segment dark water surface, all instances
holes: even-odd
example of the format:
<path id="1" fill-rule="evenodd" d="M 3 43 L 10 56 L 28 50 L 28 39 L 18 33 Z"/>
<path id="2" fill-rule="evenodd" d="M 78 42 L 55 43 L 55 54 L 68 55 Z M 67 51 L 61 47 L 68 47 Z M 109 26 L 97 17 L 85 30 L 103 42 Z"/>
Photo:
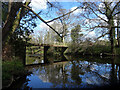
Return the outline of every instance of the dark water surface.
<path id="1" fill-rule="evenodd" d="M 100 87 L 109 86 L 107 87 L 118 85 L 120 82 L 120 58 L 118 57 L 104 57 L 106 58 L 100 57 L 95 57 L 73 56 L 66 56 L 66 59 L 62 57 L 63 58 L 51 56 L 53 57 L 47 57 L 49 62 L 49 64 L 44 64 L 45 60 L 44 62 L 43 58 L 34 56 L 35 57 L 29 57 L 26 63 L 28 66 L 26 66 L 26 69 L 31 72 L 33 73 L 21 79 L 16 83 L 14 87 L 17 88 L 23 89 L 28 88 L 89 88 Z M 42 63 L 42 66 L 41 64 L 37 65 L 29 65 L 30 64 L 36 64 L 38 63 Z"/>

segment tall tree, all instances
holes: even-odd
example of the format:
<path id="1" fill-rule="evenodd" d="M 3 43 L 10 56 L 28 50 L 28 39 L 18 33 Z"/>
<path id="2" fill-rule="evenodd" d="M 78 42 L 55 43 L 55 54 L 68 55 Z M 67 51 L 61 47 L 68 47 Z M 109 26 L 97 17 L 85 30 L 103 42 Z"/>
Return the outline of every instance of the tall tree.
<path id="1" fill-rule="evenodd" d="M 62 38 L 62 41 L 64 44 L 65 40 L 65 36 L 67 35 L 68 31 L 68 25 L 70 24 L 69 15 L 65 16 L 61 18 L 59 18 L 61 25 L 62 26 L 60 34 L 61 34 Z M 60 9 L 60 11 L 56 13 L 59 15 L 64 15 L 62 14 L 66 13 L 66 9 Z"/>
<path id="2" fill-rule="evenodd" d="M 15 20 L 17 13 L 21 7 L 22 3 L 20 2 L 15 2 L 17 3 L 13 2 L 15 3 L 11 2 L 11 0 L 10 0 L 8 4 L 8 7 L 5 8 L 8 8 L 8 12 L 7 17 L 4 23 L 2 30 L 2 40 L 3 38 L 2 42 L 3 40 L 3 44 L 8 35 L 11 30 L 9 30 L 13 28 L 12 27 L 14 22 L 13 21 Z M 4 11 L 3 10 L 3 12 L 4 12 Z"/>
<path id="3" fill-rule="evenodd" d="M 117 16 L 120 12 L 120 11 L 117 10 L 118 4 L 119 6 L 120 1 L 116 2 L 85 2 L 81 4 L 81 9 L 85 10 L 84 11 L 84 12 L 80 14 L 80 18 L 82 15 L 83 19 L 82 18 L 83 22 L 82 24 L 84 25 L 84 28 L 88 28 L 85 30 L 90 32 L 93 31 L 94 31 L 102 35 L 98 36 L 98 38 L 102 37 L 106 35 L 109 35 L 109 39 L 111 43 L 111 50 L 112 54 L 115 54 L 115 44 L 116 44 L 115 40 L 116 42 L 115 37 L 115 28 L 118 28 L 118 26 L 115 26 L 115 20 L 116 14 Z M 86 23 L 87 21 L 87 25 Z"/>
<path id="4" fill-rule="evenodd" d="M 120 28 L 118 28 L 117 28 L 117 46 L 120 47 Z M 120 25 L 120 13 L 116 16 L 117 22 L 117 26 L 119 27 Z M 120 2 L 117 8 L 118 11 L 120 11 Z"/>
<path id="5" fill-rule="evenodd" d="M 74 26 L 76 27 L 72 29 L 71 32 L 71 38 L 73 43 L 79 43 L 80 42 L 80 38 L 84 35 L 79 33 L 81 32 L 81 28 L 80 25 L 76 25 L 78 26 Z"/>

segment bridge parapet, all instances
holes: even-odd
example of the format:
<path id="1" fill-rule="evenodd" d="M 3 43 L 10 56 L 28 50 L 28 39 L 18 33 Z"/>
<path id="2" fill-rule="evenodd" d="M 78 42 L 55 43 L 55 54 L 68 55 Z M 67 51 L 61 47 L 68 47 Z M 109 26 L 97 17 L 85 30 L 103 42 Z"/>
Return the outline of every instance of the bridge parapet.
<path id="1" fill-rule="evenodd" d="M 30 45 L 35 46 L 43 46 L 44 48 L 44 46 L 57 47 L 68 47 L 67 44 L 63 43 L 59 43 L 47 44 L 36 44 L 30 43 Z"/>

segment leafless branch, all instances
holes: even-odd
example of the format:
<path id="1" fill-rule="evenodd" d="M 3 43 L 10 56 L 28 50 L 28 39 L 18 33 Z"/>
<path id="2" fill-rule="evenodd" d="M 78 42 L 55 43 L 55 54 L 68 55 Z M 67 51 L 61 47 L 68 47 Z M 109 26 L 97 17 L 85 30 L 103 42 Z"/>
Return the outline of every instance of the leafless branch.
<path id="1" fill-rule="evenodd" d="M 113 15 L 114 16 L 118 14 L 120 14 L 120 12 L 118 12 Z"/>
<path id="2" fill-rule="evenodd" d="M 118 5 L 119 5 L 120 1 L 118 2 L 117 3 L 114 7 L 111 13 L 112 15 L 113 13 Z"/>
<path id="3" fill-rule="evenodd" d="M 49 23 L 60 18 L 65 16 L 69 14 L 74 12 L 75 11 L 79 8 L 81 7 L 77 7 L 77 8 L 69 12 L 58 17 L 46 22 L 47 23 Z"/>
<path id="4" fill-rule="evenodd" d="M 107 21 L 99 16 L 100 15 L 96 14 L 94 10 L 90 7 L 89 7 L 95 15 L 101 19 L 102 20 L 108 23 L 108 21 Z"/>
<path id="5" fill-rule="evenodd" d="M 106 33 L 98 37 L 97 38 L 97 39 L 101 38 L 110 33 Z"/>
<path id="6" fill-rule="evenodd" d="M 36 13 L 30 8 L 27 6 L 23 5 L 24 8 L 26 8 L 34 14 L 43 22 L 48 26 L 55 32 L 58 33 L 56 34 L 62 38 L 58 32 L 52 27 L 44 20 Z"/>

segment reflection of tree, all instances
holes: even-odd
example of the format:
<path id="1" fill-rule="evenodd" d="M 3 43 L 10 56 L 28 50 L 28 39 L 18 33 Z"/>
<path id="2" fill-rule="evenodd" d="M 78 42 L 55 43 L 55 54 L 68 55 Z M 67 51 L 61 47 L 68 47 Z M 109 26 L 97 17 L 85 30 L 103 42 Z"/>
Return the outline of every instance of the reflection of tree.
<path id="1" fill-rule="evenodd" d="M 95 62 L 89 61 L 87 61 L 80 59 L 75 60 L 77 59 L 71 57 L 71 58 L 70 62 L 63 62 L 55 63 L 48 65 L 38 67 L 38 69 L 33 69 L 35 75 L 36 75 L 44 82 L 48 82 L 53 84 L 52 87 L 60 87 L 64 88 L 67 87 L 72 88 L 70 87 L 75 87 L 80 88 L 85 82 L 86 87 L 94 85 L 106 85 L 110 83 L 108 82 L 113 82 L 112 80 L 116 81 L 120 80 L 119 76 L 120 74 L 120 68 L 119 70 L 120 65 L 119 64 L 115 64 L 115 62 L 114 62 L 111 64 L 109 64 L 98 62 L 100 60 L 93 61 Z M 102 58 L 101 60 L 103 60 Z"/>
<path id="2" fill-rule="evenodd" d="M 60 62 L 58 63 L 57 63 L 50 65 L 40 67 L 36 68 L 37 72 L 36 70 L 33 74 L 37 75 L 43 82 L 49 82 L 53 83 L 53 86 L 51 87 L 58 87 L 59 85 L 63 85 L 61 86 L 65 87 L 65 83 L 67 82 L 67 76 L 65 68 L 65 66 L 67 62 Z"/>
<path id="3" fill-rule="evenodd" d="M 57 86 L 58 85 L 63 84 L 63 86 L 64 88 L 64 84 L 67 82 L 65 81 L 67 77 L 65 74 L 66 72 L 64 69 L 64 64 L 58 65 L 57 64 L 52 67 L 50 72 L 49 73 L 49 81 L 53 83 L 53 87 Z"/>
<path id="4" fill-rule="evenodd" d="M 79 83 L 80 82 L 76 82 L 81 80 L 79 80 L 80 76 L 79 78 L 80 75 L 84 76 L 84 74 L 88 76 L 85 76 L 87 85 L 93 84 L 98 85 L 105 85 L 109 83 L 109 82 L 116 83 L 118 81 L 118 77 L 120 77 L 119 74 L 116 73 L 119 73 L 120 69 L 119 71 L 119 65 L 115 64 L 115 63 L 114 59 L 111 66 L 111 64 L 101 63 L 101 62 L 99 59 L 98 61 L 96 57 L 96 61 L 95 59 L 93 63 L 93 61 L 91 62 L 82 61 L 83 57 L 82 60 L 80 57 L 77 61 L 76 59 L 72 57 L 72 59 L 70 56 L 69 60 L 71 58 L 70 62 L 71 61 L 72 62 L 71 77 L 78 85 Z M 111 81 L 108 80 L 112 79 L 111 80 Z M 98 62 L 99 60 L 100 62 Z M 110 74 L 111 72 L 111 76 Z M 75 81 L 76 79 L 77 81 Z"/>
<path id="5" fill-rule="evenodd" d="M 113 57 L 111 61 L 112 61 L 112 67 L 111 65 L 112 69 L 111 67 L 110 78 L 110 82 L 113 86 L 114 85 L 119 83 L 120 85 L 120 64 L 115 63 L 118 59 L 119 61 L 119 57 Z M 119 68 L 119 69 L 118 70 L 118 68 Z M 118 80 L 119 80 L 119 81 L 118 82 Z"/>
<path id="6" fill-rule="evenodd" d="M 14 82 L 13 82 L 11 86 L 5 89 L 18 89 L 19 88 L 29 90 L 30 88 L 28 85 L 27 87 L 29 79 L 26 79 L 27 76 L 23 76 L 25 77 L 20 78 Z M 17 84 L 16 85 L 16 83 L 17 83 Z M 24 84 L 23 85 L 23 83 L 24 83 Z"/>
<path id="7" fill-rule="evenodd" d="M 83 71 L 80 69 L 82 68 L 78 66 L 80 65 L 73 63 L 75 62 L 72 62 L 71 75 L 71 79 L 75 81 L 75 85 L 76 84 L 80 85 L 81 83 L 82 82 L 80 76 L 78 75 L 83 73 L 79 71 Z"/>

